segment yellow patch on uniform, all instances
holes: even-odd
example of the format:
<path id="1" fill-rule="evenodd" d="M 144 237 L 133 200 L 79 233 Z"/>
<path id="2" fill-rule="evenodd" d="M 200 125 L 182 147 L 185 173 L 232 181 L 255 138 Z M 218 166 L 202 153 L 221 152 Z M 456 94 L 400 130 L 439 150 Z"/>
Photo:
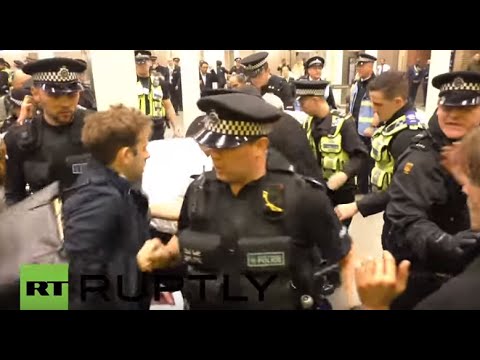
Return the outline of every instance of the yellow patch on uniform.
<path id="1" fill-rule="evenodd" d="M 263 191 L 262 195 L 265 202 L 265 204 L 269 209 L 270 211 L 275 212 L 282 212 L 285 211 L 281 208 L 273 204 L 269 199 L 269 194 L 267 191 Z"/>
<path id="2" fill-rule="evenodd" d="M 403 170 L 404 174 L 410 174 L 411 171 L 414 165 L 413 163 L 409 162 L 405 165 L 405 166 Z"/>

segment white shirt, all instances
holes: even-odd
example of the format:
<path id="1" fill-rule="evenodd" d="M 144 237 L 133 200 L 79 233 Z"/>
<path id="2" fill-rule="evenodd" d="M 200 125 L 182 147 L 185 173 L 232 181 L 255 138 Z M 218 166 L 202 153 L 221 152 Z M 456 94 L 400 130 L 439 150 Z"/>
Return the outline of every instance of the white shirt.
<path id="1" fill-rule="evenodd" d="M 377 66 L 377 75 L 379 75 L 383 73 L 383 72 L 387 72 L 391 69 L 390 65 L 386 64 L 380 65 L 382 64 L 378 65 Z"/>

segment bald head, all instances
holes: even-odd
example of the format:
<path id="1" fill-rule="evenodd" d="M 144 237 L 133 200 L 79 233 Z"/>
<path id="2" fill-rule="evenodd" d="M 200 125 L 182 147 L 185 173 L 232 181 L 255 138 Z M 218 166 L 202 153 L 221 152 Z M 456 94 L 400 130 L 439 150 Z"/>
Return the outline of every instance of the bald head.
<path id="1" fill-rule="evenodd" d="M 24 87 L 26 87 L 25 86 L 30 79 L 31 81 L 31 76 L 26 74 L 21 70 L 16 70 L 13 75 L 12 85 L 13 89 L 20 89 Z"/>

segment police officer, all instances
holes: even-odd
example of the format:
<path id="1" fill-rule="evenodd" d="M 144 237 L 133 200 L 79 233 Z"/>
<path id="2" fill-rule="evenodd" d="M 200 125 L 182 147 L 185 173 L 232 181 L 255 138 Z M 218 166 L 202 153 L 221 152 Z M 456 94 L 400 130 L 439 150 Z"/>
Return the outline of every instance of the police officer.
<path id="1" fill-rule="evenodd" d="M 151 140 L 159 140 L 164 138 L 165 130 L 167 126 L 172 126 L 175 136 L 181 136 L 181 128 L 177 123 L 175 111 L 170 100 L 169 85 L 165 81 L 162 75 L 158 73 L 154 73 L 150 76 L 151 56 L 151 52 L 146 50 L 135 50 L 135 56 L 137 79 L 137 84 L 139 104 L 140 111 L 146 115 L 152 117 L 153 123 L 153 132 Z"/>
<path id="2" fill-rule="evenodd" d="M 244 68 L 241 62 L 242 58 L 238 57 L 234 59 L 235 63 L 235 64 L 230 70 L 230 74 L 233 75 L 243 74 L 244 72 Z"/>
<path id="3" fill-rule="evenodd" d="M 244 71 L 252 85 L 260 89 L 263 96 L 266 93 L 272 93 L 280 98 L 284 105 L 284 109 L 289 110 L 294 110 L 294 98 L 290 87 L 286 80 L 276 75 L 272 75 L 267 61 L 268 52 L 259 52 L 248 56 L 240 61 L 244 67 Z"/>
<path id="4" fill-rule="evenodd" d="M 189 276 L 197 276 L 196 280 L 189 280 L 183 291 L 192 308 L 229 309 L 292 309 L 298 307 L 302 295 L 307 294 L 315 298 L 311 257 L 315 246 L 319 246 L 327 259 L 349 266 L 351 244 L 348 234 L 336 218 L 328 198 L 319 185 L 286 169 L 267 170 L 266 159 L 269 142 L 267 136 L 272 124 L 281 117 L 281 112 L 258 97 L 242 93 L 205 96 L 197 102 L 199 109 L 208 114 L 203 130 L 193 136 L 199 144 L 209 147 L 215 170 L 201 174 L 188 188 L 179 219 L 179 236 L 183 258 L 189 267 Z M 198 276 L 208 275 L 210 280 L 206 280 L 203 296 Z"/>
<path id="5" fill-rule="evenodd" d="M 24 199 L 31 192 L 37 191 L 55 181 L 60 181 L 61 188 L 69 187 L 81 172 L 89 157 L 84 148 L 81 141 L 81 133 L 86 112 L 77 108 L 80 94 L 83 88 L 79 80 L 79 76 L 85 69 L 85 65 L 72 59 L 59 57 L 39 60 L 25 65 L 23 71 L 32 76 L 33 81 L 32 94 L 36 102 L 43 110 L 32 121 L 18 127 L 12 127 L 5 137 L 8 158 L 7 163 L 7 173 L 5 189 L 7 204 L 11 205 Z"/>
<path id="6" fill-rule="evenodd" d="M 437 110 L 429 122 L 429 129 L 416 137 L 414 142 L 405 153 L 401 159 L 389 190 L 390 200 L 386 210 L 386 215 L 393 225 L 387 238 L 386 249 L 392 253 L 397 261 L 406 259 L 411 261 L 411 273 L 406 292 L 395 300 L 392 309 L 410 309 L 423 298 L 436 290 L 453 275 L 463 270 L 464 266 L 478 253 L 477 235 L 469 230 L 470 224 L 466 199 L 461 187 L 441 164 L 441 153 L 442 149 L 461 139 L 470 131 L 480 125 L 480 74 L 471 72 L 452 72 L 436 76 L 432 81 L 433 86 L 440 90 Z"/>
<path id="7" fill-rule="evenodd" d="M 369 93 L 367 89 L 368 85 L 375 77 L 373 69 L 373 65 L 377 58 L 371 55 L 362 53 L 357 56 L 356 68 L 359 78 L 352 87 L 350 98 L 350 112 L 356 121 L 358 133 L 370 153 L 371 149 L 371 137 L 375 129 L 372 125 L 374 117 L 374 111 L 372 103 L 369 97 Z M 364 165 L 358 179 L 358 186 L 360 194 L 366 194 L 370 192 L 370 180 L 369 176 L 373 166 L 373 161 L 369 159 Z"/>
<path id="8" fill-rule="evenodd" d="M 299 81 L 303 79 L 313 81 L 317 81 L 321 80 L 322 71 L 325 65 L 325 59 L 319 56 L 315 56 L 310 58 L 305 62 L 305 66 L 307 70 L 307 74 L 299 78 Z M 326 98 L 327 102 L 331 109 L 337 109 L 335 101 L 332 90 L 331 90 L 330 86 L 327 86 L 324 97 Z"/>
<path id="9" fill-rule="evenodd" d="M 323 171 L 323 175 L 329 190 L 329 194 L 334 206 L 355 201 L 355 177 L 359 172 L 363 163 L 368 156 L 367 149 L 357 134 L 355 122 L 351 115 L 347 115 L 335 110 L 331 110 L 325 98 L 328 90 L 328 82 L 321 80 L 315 81 L 299 80 L 295 82 L 296 94 L 299 98 L 302 110 L 310 116 L 303 126 L 307 134 L 311 147 L 320 167 Z M 348 227 L 352 219 L 346 219 L 344 224 Z"/>
<path id="10" fill-rule="evenodd" d="M 337 205 L 336 212 L 342 220 L 354 216 L 358 211 L 365 217 L 384 211 L 388 203 L 389 199 L 387 190 L 391 183 L 394 172 L 400 156 L 408 147 L 413 138 L 422 131 L 423 127 L 415 111 L 408 101 L 408 83 L 403 73 L 399 72 L 389 71 L 375 78 L 368 86 L 369 96 L 380 122 L 372 137 L 372 149 L 370 153 L 371 159 L 375 162 L 371 174 L 373 192 L 363 197 L 358 201 L 354 203 Z M 388 222 L 385 218 L 383 237 L 388 231 L 384 231 L 389 228 Z"/>
<path id="11" fill-rule="evenodd" d="M 0 134 L 7 132 L 10 127 L 18 123 L 17 121 L 20 119 L 20 123 L 23 119 L 19 117 L 21 116 L 21 108 L 25 97 L 32 95 L 30 89 L 13 89 L 9 95 L 7 95 L 7 100 L 10 104 L 9 109 L 9 115 L 0 128 Z"/>

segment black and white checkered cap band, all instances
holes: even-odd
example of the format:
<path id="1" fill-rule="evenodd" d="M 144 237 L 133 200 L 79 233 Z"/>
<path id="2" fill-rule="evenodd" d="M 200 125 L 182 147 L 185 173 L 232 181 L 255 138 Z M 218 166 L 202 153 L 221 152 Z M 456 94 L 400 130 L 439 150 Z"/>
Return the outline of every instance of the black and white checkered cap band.
<path id="1" fill-rule="evenodd" d="M 325 89 L 297 89 L 296 92 L 296 96 L 324 96 L 325 94 Z"/>
<path id="2" fill-rule="evenodd" d="M 15 99 L 11 97 L 10 96 L 10 101 L 18 106 L 20 106 L 21 108 L 23 101 Z"/>
<path id="3" fill-rule="evenodd" d="M 323 62 L 319 59 L 315 59 L 315 60 L 309 63 L 308 67 L 314 66 L 315 65 L 319 65 L 323 66 Z"/>
<path id="4" fill-rule="evenodd" d="M 480 93 L 480 83 L 455 82 L 454 80 L 454 82 L 445 84 L 441 86 L 440 90 L 441 92 L 446 91 L 459 91 L 457 90 L 464 91 L 479 91 Z"/>
<path id="5" fill-rule="evenodd" d="M 259 136 L 266 135 L 270 132 L 271 126 L 270 124 L 266 124 L 254 123 L 242 121 L 231 120 L 217 119 L 212 119 L 208 121 L 207 120 L 206 129 L 215 133 L 226 135 L 239 136 Z"/>
<path id="6" fill-rule="evenodd" d="M 78 81 L 79 77 L 78 78 L 79 74 L 75 72 L 70 72 L 66 69 L 62 69 L 57 72 L 42 72 L 36 73 L 32 75 L 32 80 L 36 82 L 57 83 L 67 83 L 75 81 Z"/>
<path id="7" fill-rule="evenodd" d="M 374 62 L 374 60 L 370 58 L 364 57 L 359 57 L 357 61 L 358 62 Z"/>
<path id="8" fill-rule="evenodd" d="M 245 70 L 253 72 L 259 69 L 267 62 L 267 58 L 264 59 L 256 64 L 251 65 L 247 65 L 245 66 Z"/>

